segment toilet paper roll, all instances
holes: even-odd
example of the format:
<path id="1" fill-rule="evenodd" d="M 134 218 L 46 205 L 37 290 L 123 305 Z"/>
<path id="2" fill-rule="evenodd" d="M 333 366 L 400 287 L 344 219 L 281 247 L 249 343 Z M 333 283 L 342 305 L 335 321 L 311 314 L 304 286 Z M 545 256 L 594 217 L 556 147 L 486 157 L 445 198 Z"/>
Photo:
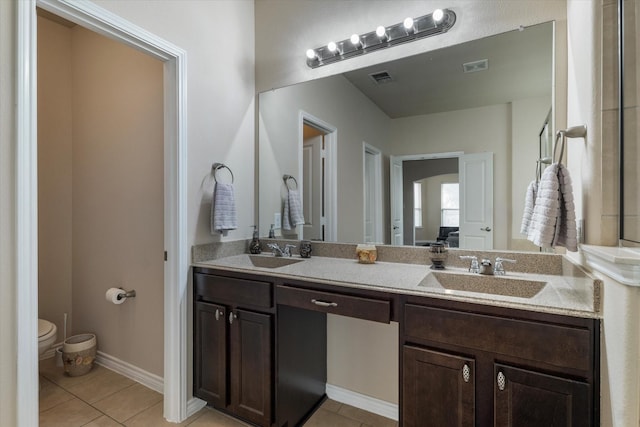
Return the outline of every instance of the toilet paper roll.
<path id="1" fill-rule="evenodd" d="M 121 304 L 125 302 L 126 298 L 124 298 L 125 293 L 126 293 L 123 289 L 115 288 L 109 288 L 107 291 L 105 296 L 107 301 L 111 302 L 114 304 Z M 121 295 L 121 299 L 117 299 L 119 295 Z"/>

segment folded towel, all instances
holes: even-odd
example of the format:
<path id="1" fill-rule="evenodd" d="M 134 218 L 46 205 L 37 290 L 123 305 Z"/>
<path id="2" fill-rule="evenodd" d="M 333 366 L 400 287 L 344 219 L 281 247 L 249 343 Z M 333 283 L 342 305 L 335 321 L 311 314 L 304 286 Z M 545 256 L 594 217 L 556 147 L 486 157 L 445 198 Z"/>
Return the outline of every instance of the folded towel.
<path id="1" fill-rule="evenodd" d="M 538 246 L 545 248 L 564 246 L 570 251 L 577 252 L 577 237 L 575 207 L 571 180 L 568 169 L 563 164 L 555 163 L 544 170 L 539 185 L 532 217 L 527 235 L 528 239 Z"/>
<path id="2" fill-rule="evenodd" d="M 289 230 L 298 225 L 304 224 L 304 217 L 302 211 L 302 207 L 298 190 L 289 189 L 284 201 L 283 224 L 283 230 Z"/>
<path id="3" fill-rule="evenodd" d="M 235 202 L 234 189 L 232 184 L 215 183 L 214 189 L 211 213 L 211 234 L 218 232 L 225 234 L 229 230 L 237 229 L 237 223 Z"/>
<path id="4" fill-rule="evenodd" d="M 536 245 L 545 248 L 551 248 L 555 237 L 556 225 L 560 211 L 560 197 L 558 177 L 558 164 L 556 163 L 546 168 L 541 177 L 533 211 L 528 231 L 527 238 Z"/>
<path id="5" fill-rule="evenodd" d="M 571 178 L 568 170 L 564 165 L 560 164 L 558 172 L 558 178 L 560 185 L 560 191 L 561 197 L 559 222 L 556 231 L 556 236 L 554 242 L 555 245 L 566 247 L 568 251 L 577 252 L 577 231 L 575 211 L 575 206 Z"/>
<path id="6" fill-rule="evenodd" d="M 538 190 L 538 184 L 534 179 L 528 186 L 525 197 L 525 203 L 521 226 L 520 233 L 526 236 L 528 233 L 535 204 L 536 194 Z"/>

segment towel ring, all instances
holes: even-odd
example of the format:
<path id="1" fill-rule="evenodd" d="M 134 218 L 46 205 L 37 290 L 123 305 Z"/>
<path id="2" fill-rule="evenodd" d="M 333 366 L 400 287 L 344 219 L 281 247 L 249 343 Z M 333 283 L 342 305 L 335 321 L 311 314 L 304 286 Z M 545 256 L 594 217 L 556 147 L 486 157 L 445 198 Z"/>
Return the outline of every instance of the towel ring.
<path id="1" fill-rule="evenodd" d="M 233 173 L 229 167 L 222 163 L 214 163 L 212 166 L 212 173 L 215 181 L 218 182 L 216 174 L 218 170 L 223 168 L 228 170 L 231 176 L 231 182 L 233 185 L 234 181 L 234 177 Z"/>
<path id="2" fill-rule="evenodd" d="M 558 163 L 562 163 L 563 155 L 564 155 L 565 143 L 565 137 L 564 132 L 560 131 L 556 134 L 556 138 L 554 143 L 552 160 L 555 162 L 556 156 L 556 152 L 558 145 L 558 141 L 561 140 L 561 143 L 560 156 L 557 162 Z"/>
<path id="3" fill-rule="evenodd" d="M 295 188 L 293 188 L 294 189 L 298 189 L 298 185 L 297 180 L 293 176 L 286 174 L 282 176 L 284 177 L 283 178 L 285 185 L 288 189 L 291 189 L 288 182 L 289 180 L 293 180 L 295 184 Z"/>

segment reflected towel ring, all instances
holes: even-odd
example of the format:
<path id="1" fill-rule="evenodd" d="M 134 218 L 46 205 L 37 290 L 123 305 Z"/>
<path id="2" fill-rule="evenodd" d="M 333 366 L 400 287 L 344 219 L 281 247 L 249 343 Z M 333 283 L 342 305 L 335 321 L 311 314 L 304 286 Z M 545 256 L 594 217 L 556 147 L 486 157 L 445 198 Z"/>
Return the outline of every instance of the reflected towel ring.
<path id="1" fill-rule="evenodd" d="M 297 180 L 293 176 L 286 174 L 284 176 L 283 174 L 283 178 L 286 188 L 287 186 L 287 189 L 298 189 L 298 185 Z M 295 188 L 290 188 L 288 182 L 289 180 L 293 180 L 295 184 Z"/>
<path id="2" fill-rule="evenodd" d="M 554 144 L 552 158 L 553 162 L 556 162 L 556 150 L 558 146 L 558 142 L 560 139 L 561 143 L 560 154 L 559 158 L 557 162 L 559 164 L 561 164 L 563 158 L 565 146 L 565 135 L 563 131 L 560 131 L 556 134 L 556 138 Z"/>
<path id="3" fill-rule="evenodd" d="M 215 181 L 218 182 L 216 174 L 218 170 L 224 168 L 228 170 L 231 176 L 231 182 L 233 185 L 234 181 L 234 177 L 233 173 L 229 167 L 222 163 L 214 163 L 212 166 L 212 173 Z"/>

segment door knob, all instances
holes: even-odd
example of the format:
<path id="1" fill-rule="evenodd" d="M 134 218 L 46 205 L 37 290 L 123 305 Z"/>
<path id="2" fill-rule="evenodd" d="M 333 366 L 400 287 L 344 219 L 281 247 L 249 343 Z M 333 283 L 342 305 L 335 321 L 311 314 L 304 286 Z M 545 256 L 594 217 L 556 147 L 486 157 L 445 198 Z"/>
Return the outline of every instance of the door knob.
<path id="1" fill-rule="evenodd" d="M 490 232 L 491 231 L 491 227 L 484 227 L 479 230 L 484 231 Z"/>

